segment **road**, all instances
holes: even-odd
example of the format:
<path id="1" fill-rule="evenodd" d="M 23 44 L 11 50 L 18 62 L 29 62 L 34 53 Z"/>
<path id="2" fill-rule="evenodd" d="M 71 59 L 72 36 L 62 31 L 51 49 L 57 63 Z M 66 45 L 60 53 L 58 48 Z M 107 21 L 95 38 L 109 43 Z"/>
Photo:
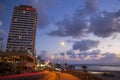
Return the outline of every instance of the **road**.
<path id="1" fill-rule="evenodd" d="M 60 72 L 55 72 L 51 71 L 53 72 L 47 71 L 43 71 L 45 72 L 30 73 L 26 74 L 15 75 L 9 76 L 4 76 L 0 78 L 0 80 L 80 80 L 80 79 L 76 77 L 69 74 L 64 73 Z"/>

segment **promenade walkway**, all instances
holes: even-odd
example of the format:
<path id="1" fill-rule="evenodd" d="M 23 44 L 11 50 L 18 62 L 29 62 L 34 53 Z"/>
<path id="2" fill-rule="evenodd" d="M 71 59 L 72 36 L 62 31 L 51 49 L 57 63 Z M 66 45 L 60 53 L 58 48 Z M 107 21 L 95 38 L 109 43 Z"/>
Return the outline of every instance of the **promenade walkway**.
<path id="1" fill-rule="evenodd" d="M 52 71 L 51 72 L 49 71 L 45 71 L 41 72 L 31 73 L 20 74 L 8 76 L 2 76 L 1 75 L 0 80 L 82 80 L 72 75 L 60 72 L 56 72 Z"/>
<path id="2" fill-rule="evenodd" d="M 45 76 L 41 79 L 39 80 L 82 80 L 72 75 L 60 72 L 52 72 L 46 71 L 45 74 L 46 72 L 46 76 Z"/>

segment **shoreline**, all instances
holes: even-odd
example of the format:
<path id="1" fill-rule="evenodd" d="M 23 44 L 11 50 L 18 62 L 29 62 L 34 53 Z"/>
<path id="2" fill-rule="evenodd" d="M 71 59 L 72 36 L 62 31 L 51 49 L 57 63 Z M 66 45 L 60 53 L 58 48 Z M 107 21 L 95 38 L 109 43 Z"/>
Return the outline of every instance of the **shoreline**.
<path id="1" fill-rule="evenodd" d="M 87 70 L 88 73 L 92 74 L 92 75 L 103 79 L 104 80 L 120 80 L 120 71 L 110 70 Z M 74 69 L 76 70 L 83 71 L 79 69 L 78 69 Z"/>
<path id="2" fill-rule="evenodd" d="M 88 70 L 89 73 L 97 77 L 99 77 L 105 80 L 120 80 L 120 71 L 111 71 L 101 70 L 103 71 L 99 70 L 98 71 L 96 70 Z"/>

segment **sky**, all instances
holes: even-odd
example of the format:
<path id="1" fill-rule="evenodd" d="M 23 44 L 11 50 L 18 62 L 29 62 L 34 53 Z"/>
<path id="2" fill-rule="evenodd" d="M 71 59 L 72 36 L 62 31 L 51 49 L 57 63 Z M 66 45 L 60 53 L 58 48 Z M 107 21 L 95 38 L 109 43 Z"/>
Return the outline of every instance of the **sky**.
<path id="1" fill-rule="evenodd" d="M 38 17 L 37 21 L 36 40 L 35 50 L 37 55 L 42 57 L 42 59 L 49 60 L 53 62 L 61 62 L 63 54 L 65 53 L 65 59 L 67 63 L 74 63 L 78 64 L 83 63 L 89 63 L 87 64 L 94 63 L 102 63 L 104 64 L 109 63 L 107 64 L 116 63 L 120 63 L 120 41 L 119 43 L 120 37 L 120 0 L 0 0 L 0 37 L 4 36 L 4 50 L 6 47 L 6 45 L 10 27 L 12 15 L 14 7 L 14 6 L 18 6 L 22 4 L 29 5 L 30 5 L 37 9 L 37 13 Z M 61 45 L 61 42 L 64 42 L 64 46 Z M 51 56 L 53 56 L 56 58 L 52 59 L 51 60 Z M 3 42 L 0 42 L 1 46 Z"/>

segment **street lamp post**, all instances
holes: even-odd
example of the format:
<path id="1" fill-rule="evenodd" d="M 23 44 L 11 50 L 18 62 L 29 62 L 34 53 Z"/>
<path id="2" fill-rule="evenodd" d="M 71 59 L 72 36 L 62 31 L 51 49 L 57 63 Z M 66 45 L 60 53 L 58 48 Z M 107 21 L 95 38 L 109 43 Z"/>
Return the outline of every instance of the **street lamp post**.
<path id="1" fill-rule="evenodd" d="M 61 44 L 63 48 L 63 66 L 65 70 L 65 62 L 66 64 L 65 60 L 66 54 L 65 48 L 65 44 L 62 40 Z"/>
<path id="2" fill-rule="evenodd" d="M 65 44 L 62 40 L 61 45 L 63 49 L 63 72 L 65 69 L 65 59 L 66 53 L 65 48 Z M 64 80 L 62 76 L 63 76 L 63 73 L 60 80 Z"/>
<path id="3" fill-rule="evenodd" d="M 51 56 L 52 61 L 55 57 L 54 54 L 53 56 Z"/>
<path id="4" fill-rule="evenodd" d="M 54 70 L 54 60 L 55 56 L 53 54 L 51 57 L 51 62 L 52 70 Z"/>

